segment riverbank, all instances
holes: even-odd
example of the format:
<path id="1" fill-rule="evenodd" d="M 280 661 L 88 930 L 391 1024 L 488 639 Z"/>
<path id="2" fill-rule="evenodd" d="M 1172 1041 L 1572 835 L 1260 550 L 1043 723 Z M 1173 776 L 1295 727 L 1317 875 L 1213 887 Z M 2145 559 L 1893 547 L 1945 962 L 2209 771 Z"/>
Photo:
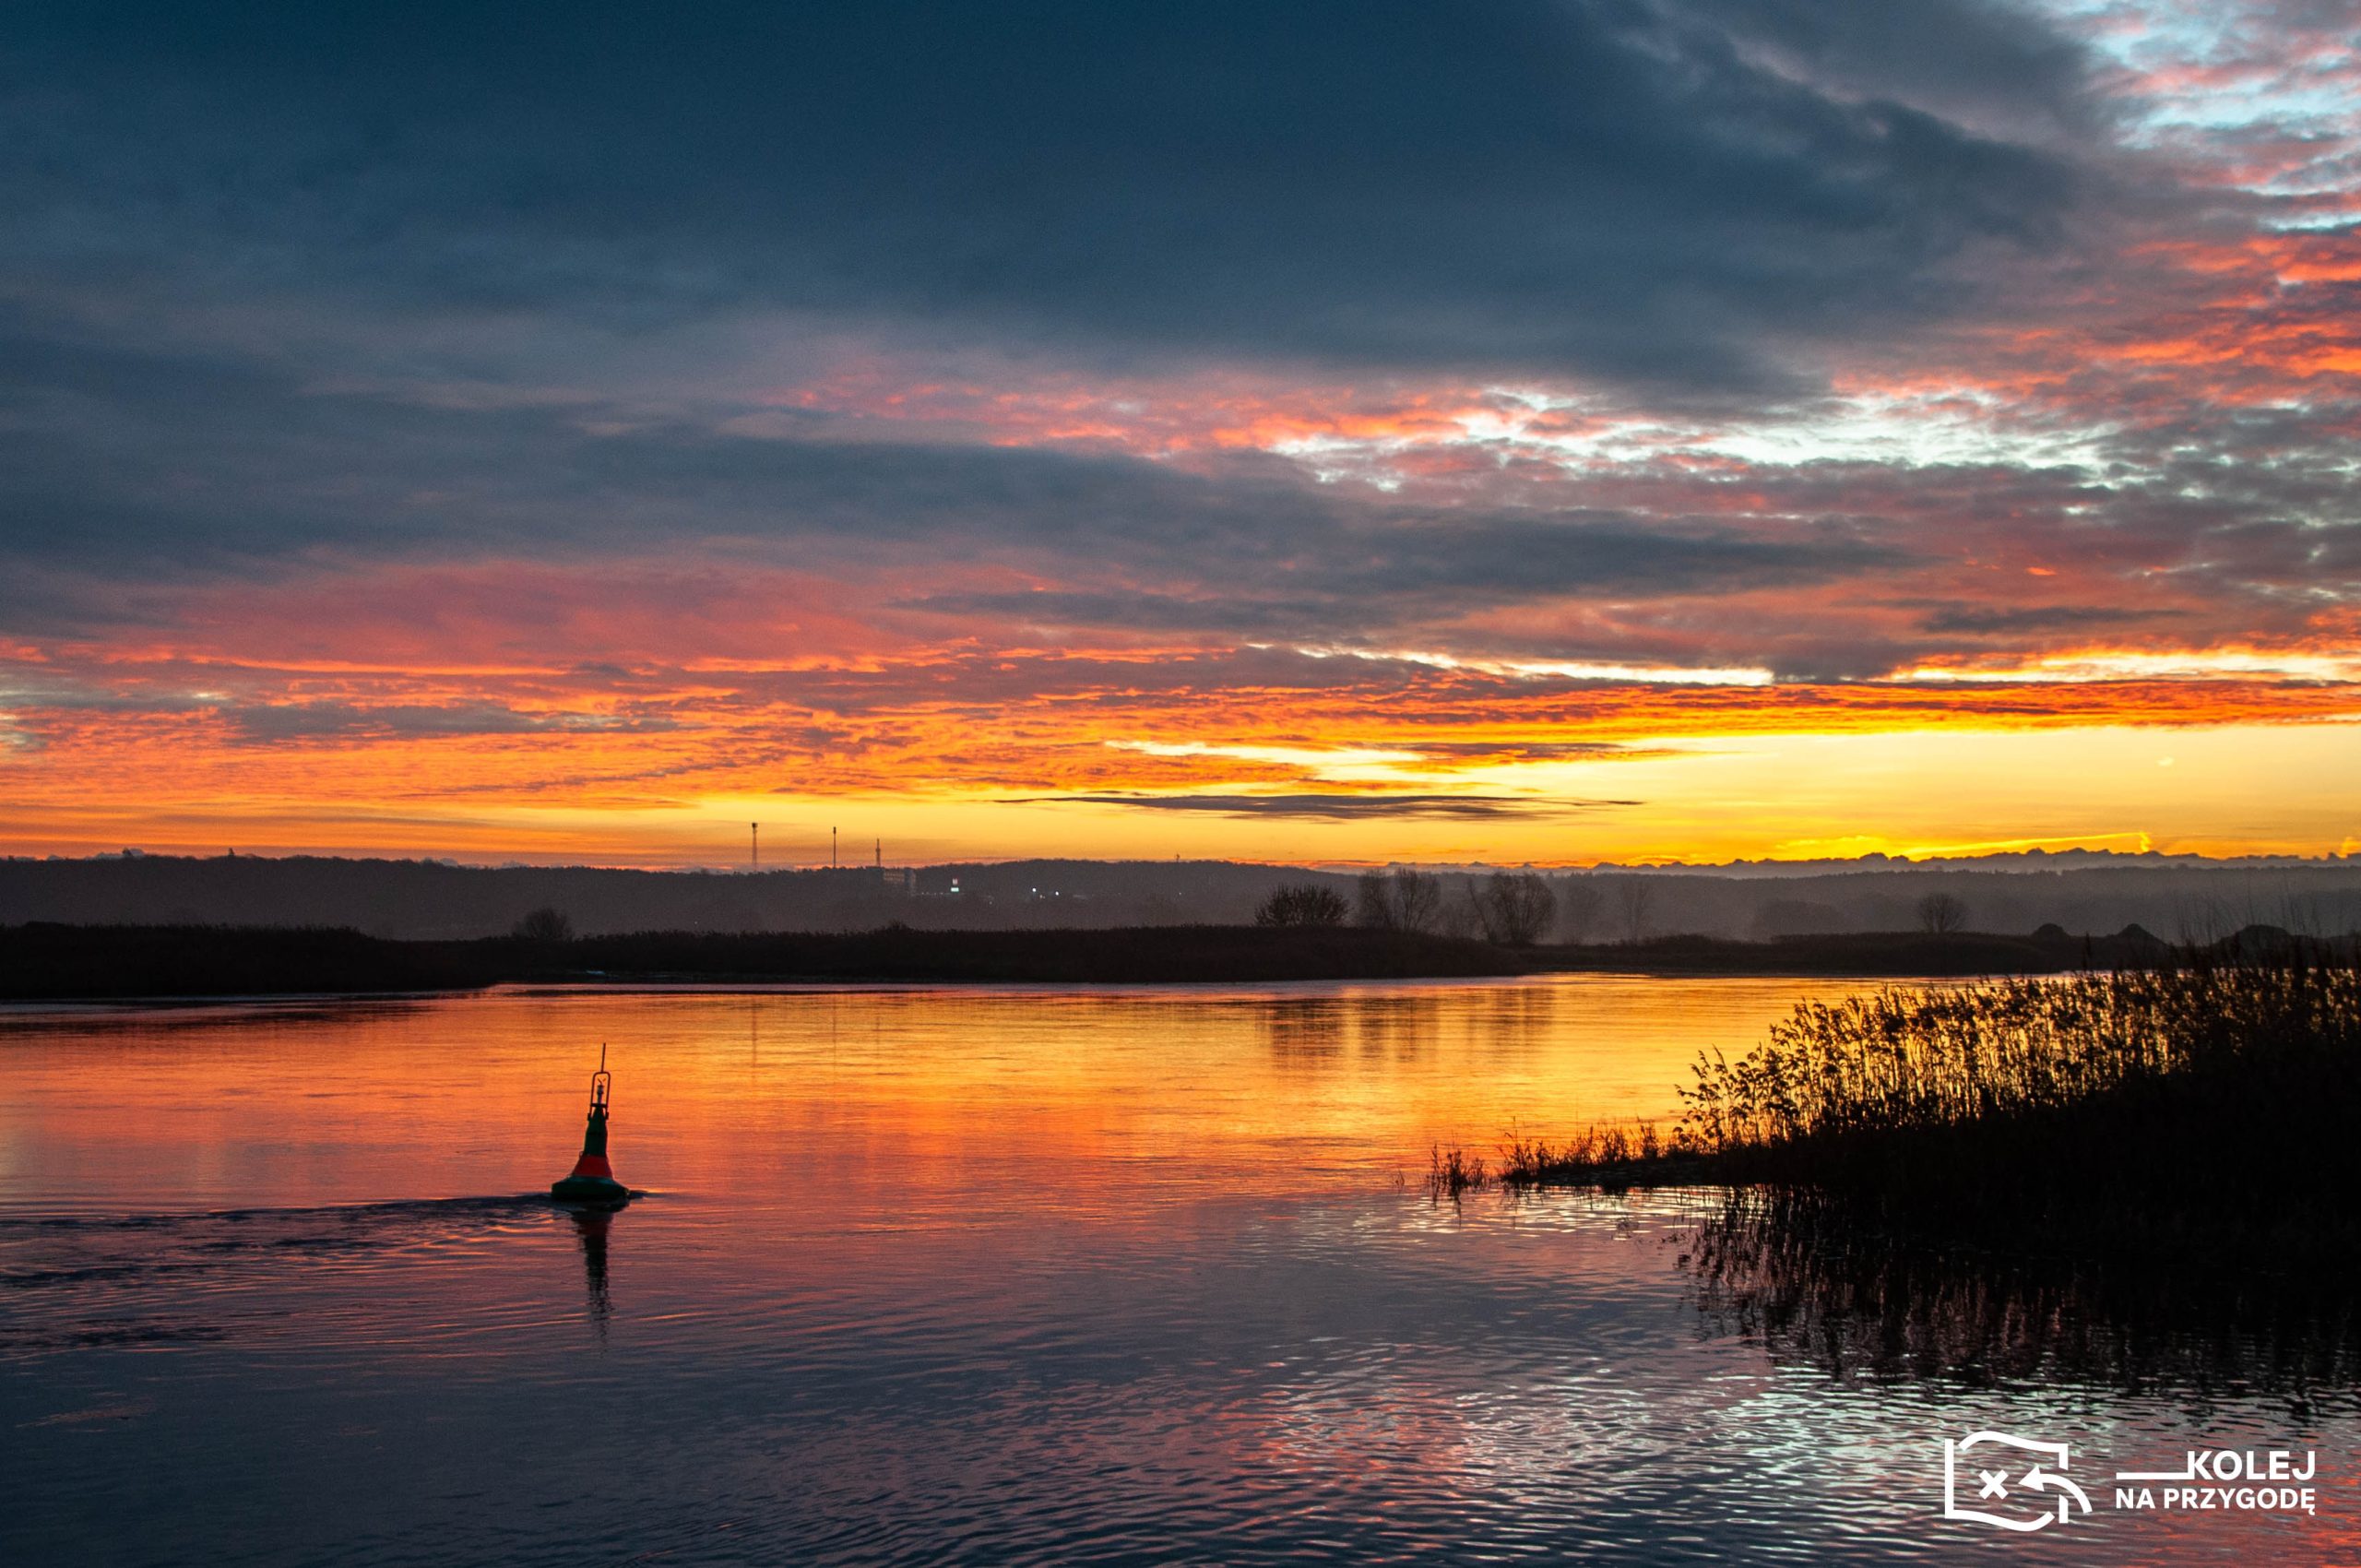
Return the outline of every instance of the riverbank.
<path id="1" fill-rule="evenodd" d="M 2142 933 L 2100 937 L 1857 932 L 1753 942 L 1682 935 L 1633 943 L 1511 948 L 1449 937 L 1352 927 L 1158 926 L 1042 931 L 878 930 L 822 933 L 655 932 L 556 939 L 397 940 L 341 928 L 37 923 L 0 928 L 0 1001 L 473 990 L 496 983 L 893 981 L 947 983 L 1142 983 L 1473 978 L 1559 971 L 1693 976 L 1857 976 L 1866 979 L 2029 975 L 2154 965 L 2169 951 Z"/>
<path id="2" fill-rule="evenodd" d="M 1820 975 L 1873 978 L 1957 978 L 2059 973 L 2088 968 L 2109 969 L 2153 965 L 2170 955 L 2167 944 L 2135 929 L 2114 935 L 2075 935 L 2055 931 L 2024 936 L 1969 932 L 1937 934 L 1910 932 L 1838 932 L 1749 942 L 1699 935 L 1673 935 L 1636 942 L 1546 946 L 1526 950 L 1527 968 L 1536 970 L 1643 973 L 1686 976 Z"/>
<path id="3" fill-rule="evenodd" d="M 0 1001 L 40 1001 L 465 991 L 503 983 L 892 981 L 957 983 L 1133 983 L 1491 977 L 1518 974 L 1532 967 L 1516 954 L 1476 942 L 1357 928 L 1182 926 L 1046 932 L 877 931 L 842 933 L 743 933 L 653 932 L 555 940 L 504 937 L 450 942 L 389 940 L 339 929 L 30 924 L 0 929 Z"/>

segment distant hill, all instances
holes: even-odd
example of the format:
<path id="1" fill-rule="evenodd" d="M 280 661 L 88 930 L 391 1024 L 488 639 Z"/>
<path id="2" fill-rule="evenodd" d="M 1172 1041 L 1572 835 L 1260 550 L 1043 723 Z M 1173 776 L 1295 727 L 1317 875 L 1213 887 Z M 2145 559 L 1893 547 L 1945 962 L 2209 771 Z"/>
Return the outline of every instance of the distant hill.
<path id="1" fill-rule="evenodd" d="M 583 934 L 659 929 L 710 932 L 868 930 L 895 921 L 930 929 L 1027 929 L 1249 922 L 1257 905 L 1283 882 L 1315 879 L 1349 888 L 1351 878 L 1227 862 L 1039 861 L 906 869 L 780 870 L 749 873 L 573 867 L 466 866 L 443 861 L 310 857 L 142 857 L 0 861 L 0 924 L 28 922 L 348 926 L 374 936 L 408 939 L 458 939 L 507 933 L 531 910 L 555 908 Z"/>
<path id="2" fill-rule="evenodd" d="M 1202 925 L 1027 931 L 925 931 L 901 925 L 844 932 L 730 932 L 653 931 L 600 935 L 402 941 L 326 927 L 67 925 L 0 926 L 0 1001 L 82 1000 L 461 991 L 502 983 L 1038 982 L 1110 984 L 1464 978 L 1579 970 L 1688 975 L 1997 976 L 2158 965 L 2175 951 L 2133 929 L 2106 938 L 1872 932 L 1754 942 L 1678 935 L 1635 944 L 1504 947 L 1448 937 L 1353 927 Z M 2225 940 L 2222 950 L 2257 957 L 2296 949 L 2298 941 L 2280 928 L 2253 926 Z M 2303 944 L 2303 949 L 2351 958 L 2353 944 Z"/>
<path id="3" fill-rule="evenodd" d="M 1354 878 L 1347 873 L 1221 861 L 1106 861 L 1059 860 L 749 873 L 526 866 L 480 867 L 429 861 L 132 855 L 77 860 L 0 860 L 0 922 L 346 926 L 377 937 L 454 940 L 508 933 L 531 910 L 555 909 L 583 935 L 657 929 L 699 932 L 871 930 L 896 921 L 917 929 L 1030 930 L 1244 923 L 1275 886 L 1314 881 L 1350 895 Z M 2166 857 L 2024 854 L 2005 860 L 1910 864 L 1877 859 L 1805 873 L 1752 866 L 1553 873 L 1561 914 L 1558 940 L 1591 944 L 1692 934 L 1750 942 L 1841 932 L 1916 931 L 1927 896 L 1947 893 L 1964 905 L 1964 925 L 1977 932 L 2027 935 L 2048 924 L 2075 938 L 2140 926 L 2167 943 L 2213 941 L 2251 925 L 2274 925 L 2302 935 L 2341 935 L 2361 929 L 2361 862 L 2210 862 Z M 1449 873 L 1445 911 L 1465 901 Z"/>

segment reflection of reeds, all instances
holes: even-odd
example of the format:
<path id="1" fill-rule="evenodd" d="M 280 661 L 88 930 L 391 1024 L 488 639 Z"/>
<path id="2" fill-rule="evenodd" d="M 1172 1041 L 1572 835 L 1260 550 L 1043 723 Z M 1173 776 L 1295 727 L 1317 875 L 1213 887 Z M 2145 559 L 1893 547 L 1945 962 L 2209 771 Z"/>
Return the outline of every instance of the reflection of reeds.
<path id="1" fill-rule="evenodd" d="M 2334 1280 L 2112 1263 L 2069 1262 L 1975 1249 L 1911 1247 L 1858 1224 L 1849 1206 L 1808 1190 L 1758 1188 L 1733 1192 L 1719 1213 L 1697 1227 L 1683 1262 L 1694 1280 L 1699 1308 L 1716 1329 L 1758 1342 L 1778 1358 L 1848 1380 L 2070 1383 L 2225 1396 L 2260 1394 L 2351 1401 L 2361 1380 L 2361 1323 Z"/>
<path id="2" fill-rule="evenodd" d="M 2361 1229 L 2349 1200 L 2361 1170 L 2361 971 L 2352 960 L 2294 949 L 2248 959 L 2191 958 L 2154 969 L 2011 981 L 1940 992 L 1890 990 L 1833 1004 L 1804 1004 L 1742 1060 L 1701 1056 L 1682 1123 L 1664 1151 L 1619 1150 L 1610 1131 L 1566 1151 L 1540 1146 L 1507 1161 L 1513 1180 L 1661 1185 L 1694 1182 L 1810 1189 L 1886 1226 L 2087 1253 L 2164 1251 L 2346 1269 Z"/>

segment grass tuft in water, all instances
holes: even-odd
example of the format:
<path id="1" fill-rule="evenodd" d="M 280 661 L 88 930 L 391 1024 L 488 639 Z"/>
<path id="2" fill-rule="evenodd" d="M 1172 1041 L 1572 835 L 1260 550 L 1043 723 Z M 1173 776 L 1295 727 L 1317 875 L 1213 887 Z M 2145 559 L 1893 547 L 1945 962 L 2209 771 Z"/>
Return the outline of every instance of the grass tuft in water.
<path id="1" fill-rule="evenodd" d="M 1430 1195 L 1457 1199 L 1465 1192 L 1484 1190 L 1493 1185 L 1495 1179 L 1487 1161 L 1482 1157 L 1471 1157 L 1455 1145 L 1447 1149 L 1437 1144 L 1430 1148 L 1430 1163 L 1426 1183 Z"/>

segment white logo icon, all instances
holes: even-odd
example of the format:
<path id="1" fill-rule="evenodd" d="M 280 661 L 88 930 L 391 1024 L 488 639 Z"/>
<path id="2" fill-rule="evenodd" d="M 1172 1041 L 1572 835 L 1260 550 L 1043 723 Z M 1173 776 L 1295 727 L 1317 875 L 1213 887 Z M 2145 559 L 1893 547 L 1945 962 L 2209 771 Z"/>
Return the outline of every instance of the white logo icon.
<path id="1" fill-rule="evenodd" d="M 1989 1431 L 1974 1432 L 1963 1441 L 1945 1440 L 1944 1517 L 1980 1523 L 2012 1531 L 2031 1531 L 2068 1522 L 2075 1507 L 2087 1515 L 2092 1506 L 2084 1491 L 2063 1474 L 2070 1461 L 2067 1444 L 2036 1442 Z M 2023 1473 L 2011 1474 L 2027 1454 L 2034 1457 Z M 1991 1512 L 1987 1506 L 2014 1509 L 2011 1513 Z M 1961 1506 L 1963 1491 L 1974 1506 Z"/>

